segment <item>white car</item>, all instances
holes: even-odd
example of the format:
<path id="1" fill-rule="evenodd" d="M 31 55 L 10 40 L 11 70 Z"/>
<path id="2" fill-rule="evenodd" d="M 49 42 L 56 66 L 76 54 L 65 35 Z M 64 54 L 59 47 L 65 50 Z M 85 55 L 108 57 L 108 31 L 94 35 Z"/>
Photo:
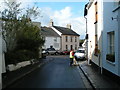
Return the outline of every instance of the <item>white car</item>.
<path id="1" fill-rule="evenodd" d="M 84 60 L 86 55 L 85 52 L 85 50 L 84 49 L 80 49 L 76 51 L 74 55 L 74 56 L 77 61 L 82 60 Z"/>

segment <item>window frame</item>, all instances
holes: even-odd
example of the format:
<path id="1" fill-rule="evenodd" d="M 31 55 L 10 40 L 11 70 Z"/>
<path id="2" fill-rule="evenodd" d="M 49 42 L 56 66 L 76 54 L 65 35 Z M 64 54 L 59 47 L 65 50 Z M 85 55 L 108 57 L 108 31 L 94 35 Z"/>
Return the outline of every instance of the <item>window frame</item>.
<path id="1" fill-rule="evenodd" d="M 106 60 L 107 60 L 114 63 L 115 61 L 115 31 L 110 31 L 112 32 L 107 32 L 107 49 Z"/>
<path id="2" fill-rule="evenodd" d="M 77 37 L 75 35 L 75 42 L 77 42 Z"/>
<path id="3" fill-rule="evenodd" d="M 106 53 L 113 54 L 115 53 L 115 33 L 116 32 L 112 31 L 107 33 L 108 37 L 108 51 L 107 49 L 108 52 Z M 112 50 L 112 51 L 111 52 L 111 50 Z"/>
<path id="4" fill-rule="evenodd" d="M 68 45 L 66 45 L 66 50 L 68 50 Z"/>
<path id="5" fill-rule="evenodd" d="M 65 36 L 66 40 L 67 43 L 68 41 L 68 36 Z"/>
<path id="6" fill-rule="evenodd" d="M 73 37 L 71 35 L 70 39 L 72 43 L 73 41 Z"/>

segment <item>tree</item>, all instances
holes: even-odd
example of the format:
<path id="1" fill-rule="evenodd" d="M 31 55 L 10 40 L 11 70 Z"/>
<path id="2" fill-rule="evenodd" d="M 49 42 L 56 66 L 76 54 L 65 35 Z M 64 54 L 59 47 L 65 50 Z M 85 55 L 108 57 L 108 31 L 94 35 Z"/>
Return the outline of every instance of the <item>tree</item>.
<path id="1" fill-rule="evenodd" d="M 83 39 L 81 39 L 80 42 L 79 42 L 81 47 L 82 47 L 82 43 L 83 44 L 85 40 Z"/>
<path id="2" fill-rule="evenodd" d="M 27 29 L 28 26 L 27 25 L 31 23 L 27 23 L 32 19 L 29 18 L 33 17 L 36 17 L 39 13 L 38 11 L 37 13 L 37 8 L 33 7 L 34 8 L 29 8 L 27 9 L 25 14 L 21 15 L 22 9 L 19 8 L 21 3 L 17 4 L 16 2 L 8 2 L 10 3 L 5 2 L 6 6 L 7 4 L 7 9 L 5 9 L 2 13 L 2 19 L 3 23 L 2 27 L 3 29 L 2 36 L 3 34 L 3 39 L 5 40 L 7 48 L 7 51 L 15 50 L 14 49 L 16 45 L 17 39 L 17 34 L 22 31 L 26 31 L 23 29 Z"/>
<path id="3" fill-rule="evenodd" d="M 33 55 L 28 55 L 28 53 L 32 52 L 30 53 L 34 54 L 33 53 L 37 55 L 39 51 L 39 47 L 40 47 L 44 44 L 44 40 L 42 39 L 42 35 L 40 33 L 40 28 L 36 26 L 32 23 L 31 18 L 36 17 L 39 13 L 38 11 L 37 13 L 37 8 L 33 7 L 34 8 L 29 8 L 27 9 L 25 14 L 22 14 L 22 9 L 19 8 L 19 7 L 21 3 L 17 4 L 16 2 L 11 2 L 7 3 L 6 1 L 7 9 L 5 9 L 2 13 L 1 11 L 2 16 L 2 18 L 1 16 L 3 22 L 2 27 L 2 34 L 3 38 L 6 43 L 7 52 L 6 56 L 7 54 L 7 59 L 12 60 L 14 58 L 16 59 L 20 58 L 19 53 L 22 53 L 26 55 L 22 55 L 25 57 L 27 56 L 28 59 L 28 57 L 32 58 L 36 58 L 36 56 L 33 57 L 29 57 Z M 17 52 L 18 56 L 15 58 L 15 55 Z M 25 54 L 26 53 L 27 51 L 27 54 Z M 8 55 L 11 54 L 13 55 Z M 14 57 L 11 57 L 12 56 Z M 26 61 L 26 58 L 25 59 Z M 16 63 L 16 60 L 15 61 Z"/>
<path id="4" fill-rule="evenodd" d="M 19 17 L 16 17 L 20 14 L 21 10 L 22 9 L 17 8 L 21 5 L 19 4 L 17 4 L 13 2 L 14 3 L 7 3 L 6 1 L 7 9 L 5 9 L 2 13 L 1 11 L 2 16 L 3 17 L 1 17 L 3 22 L 2 27 L 2 34 L 3 38 L 6 43 L 7 52 L 8 51 L 12 51 L 10 50 L 14 49 L 16 41 L 16 34 L 18 30 L 19 32 L 18 28 L 19 30 L 18 26 L 19 28 L 18 22 L 19 18 L 18 20 Z"/>

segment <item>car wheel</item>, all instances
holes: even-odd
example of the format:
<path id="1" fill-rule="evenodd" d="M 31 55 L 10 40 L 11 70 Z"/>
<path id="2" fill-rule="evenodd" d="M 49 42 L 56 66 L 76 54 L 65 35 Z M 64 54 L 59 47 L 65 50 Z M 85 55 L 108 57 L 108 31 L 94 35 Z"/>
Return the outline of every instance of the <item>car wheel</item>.
<path id="1" fill-rule="evenodd" d="M 48 55 L 49 55 L 49 52 L 45 53 Z"/>
<path id="2" fill-rule="evenodd" d="M 56 52 L 55 55 L 58 55 L 58 52 Z"/>

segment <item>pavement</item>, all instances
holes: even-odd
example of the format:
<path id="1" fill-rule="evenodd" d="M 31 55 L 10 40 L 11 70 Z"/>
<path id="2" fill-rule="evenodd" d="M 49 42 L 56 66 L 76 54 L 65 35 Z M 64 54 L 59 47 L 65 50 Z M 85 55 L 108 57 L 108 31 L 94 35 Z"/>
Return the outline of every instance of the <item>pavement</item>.
<path id="1" fill-rule="evenodd" d="M 120 85 L 119 85 L 114 81 L 110 78 L 104 75 L 100 74 L 99 70 L 93 65 L 88 65 L 86 61 L 82 61 L 84 62 L 80 63 L 79 67 L 82 71 L 86 78 L 87 78 L 91 85 L 94 89 L 109 88 L 120 88 Z M 49 62 L 50 61 L 52 61 L 52 59 L 48 58 L 44 59 L 42 59 L 38 62 L 32 65 L 31 65 L 21 68 L 18 70 L 10 72 L 8 72 L 6 77 L 3 77 L 3 87 L 1 88 L 5 89 L 11 85 L 11 84 L 15 83 L 15 82 L 23 77 L 36 69 L 42 65 Z"/>
<path id="2" fill-rule="evenodd" d="M 26 66 L 14 71 L 8 72 L 7 73 L 7 74 L 2 77 L 2 88 L 3 90 L 7 88 L 12 84 L 16 82 L 20 79 L 33 71 L 39 67 L 43 66 L 42 65 L 47 63 L 53 59 L 49 58 L 50 59 L 47 58 L 45 59 L 40 59 L 33 64 Z"/>
<path id="3" fill-rule="evenodd" d="M 118 89 L 119 88 L 120 90 L 120 85 L 111 78 L 107 76 L 100 73 L 100 68 L 97 67 L 93 64 L 89 65 L 88 66 L 87 61 L 83 61 L 85 62 L 80 63 L 79 68 L 81 69 L 83 73 L 86 77 L 90 83 L 94 90 L 99 89 L 104 89 L 102 88 L 106 89 L 105 88 L 107 89 L 110 88 L 108 89 L 113 88 L 117 88 Z"/>

